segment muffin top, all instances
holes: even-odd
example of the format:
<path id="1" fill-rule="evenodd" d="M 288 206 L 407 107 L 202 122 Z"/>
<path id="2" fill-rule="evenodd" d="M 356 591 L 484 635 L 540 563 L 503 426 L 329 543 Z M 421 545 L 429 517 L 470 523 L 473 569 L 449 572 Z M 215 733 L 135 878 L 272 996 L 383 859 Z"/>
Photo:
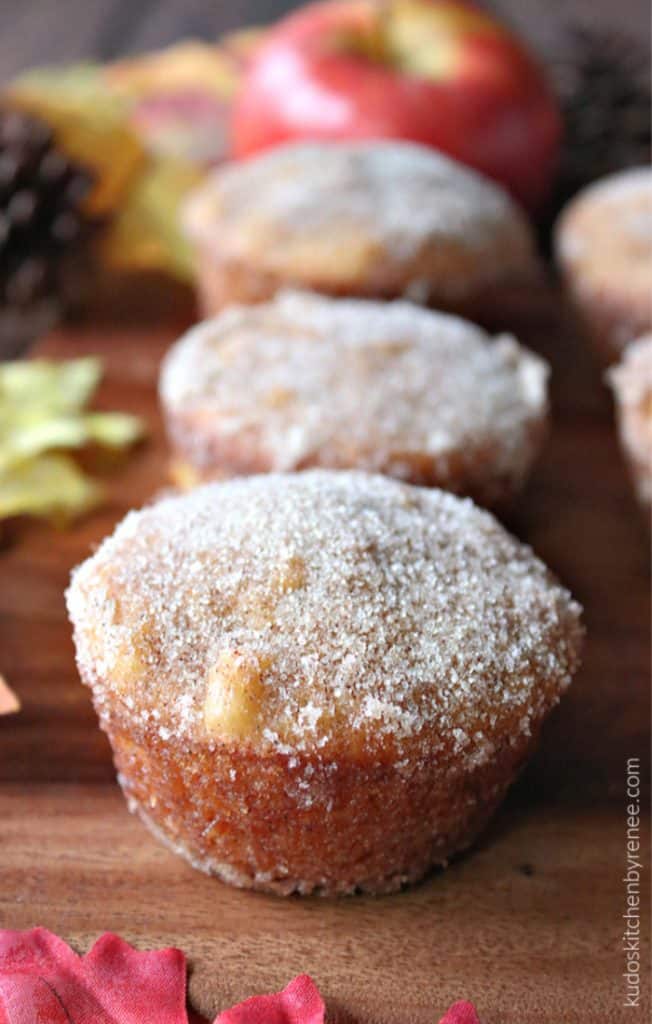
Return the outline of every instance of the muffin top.
<path id="1" fill-rule="evenodd" d="M 552 704 L 570 681 L 580 642 L 579 608 L 535 556 L 469 500 L 357 472 L 316 471 L 292 475 L 272 474 L 213 484 L 129 514 L 95 554 L 75 571 L 67 596 L 82 677 L 91 684 L 100 716 L 124 715 L 144 729 L 157 728 L 161 739 L 236 744 L 265 753 L 360 759 L 400 758 L 402 753 L 444 751 L 470 763 L 490 757 L 496 746 L 528 731 L 531 717 Z"/>
<path id="2" fill-rule="evenodd" d="M 521 478 L 531 459 L 533 424 L 540 424 L 546 414 L 546 364 L 505 335 L 492 341 L 483 330 L 459 318 L 424 310 L 408 303 L 331 299 L 313 294 L 285 292 L 266 305 L 231 308 L 215 319 L 192 329 L 167 355 L 161 374 L 161 397 L 168 414 L 183 416 L 190 427 L 183 439 L 194 464 L 209 466 L 213 450 L 225 451 L 231 439 L 237 439 L 236 451 L 254 451 L 257 470 L 289 470 L 314 465 L 384 471 L 400 478 L 419 479 L 419 472 L 455 489 L 487 491 L 487 479 Z"/>
<path id="3" fill-rule="evenodd" d="M 185 220 L 190 237 L 248 265 L 281 276 L 284 280 L 325 290 L 339 287 L 373 291 L 390 290 L 426 291 L 435 278 L 438 293 L 446 292 L 453 300 L 507 273 L 522 276 L 533 268 L 536 259 L 528 223 L 515 204 L 498 186 L 432 149 L 397 141 L 352 141 L 291 144 L 277 147 L 255 158 L 221 167 L 188 201 Z"/>
<path id="4" fill-rule="evenodd" d="M 558 256 L 565 269 L 573 273 L 578 291 L 584 287 L 592 293 L 603 293 L 607 298 L 615 288 L 622 298 L 630 297 L 635 303 L 644 298 L 652 307 L 652 169 L 641 167 L 620 172 L 603 179 L 583 190 L 568 206 L 562 216 L 556 231 Z"/>

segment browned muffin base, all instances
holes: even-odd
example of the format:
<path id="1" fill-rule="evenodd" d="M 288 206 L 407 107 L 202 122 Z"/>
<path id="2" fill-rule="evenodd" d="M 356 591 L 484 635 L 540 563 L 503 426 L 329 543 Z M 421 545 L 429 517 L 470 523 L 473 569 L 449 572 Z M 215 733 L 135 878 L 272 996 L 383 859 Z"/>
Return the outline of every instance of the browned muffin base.
<path id="1" fill-rule="evenodd" d="M 462 773 L 452 760 L 438 759 L 401 769 L 392 764 L 323 763 L 307 756 L 257 755 L 243 748 L 160 739 L 156 732 L 132 727 L 126 720 L 113 717 L 103 723 L 111 741 L 120 782 L 129 804 L 158 837 L 197 868 L 235 886 L 285 895 L 295 892 L 331 895 L 355 892 L 386 893 L 422 878 L 433 866 L 444 866 L 452 855 L 470 845 L 496 809 L 531 750 L 535 740 L 519 735 L 516 745 L 506 744 L 487 765 Z M 309 770 L 309 788 L 300 788 Z"/>
<path id="2" fill-rule="evenodd" d="M 397 453 L 394 459 L 367 466 L 361 454 L 351 450 L 338 463 L 321 461 L 317 452 L 295 467 L 295 471 L 323 468 L 342 470 L 358 468 L 380 473 L 417 486 L 440 488 L 472 499 L 481 506 L 498 510 L 508 508 L 516 494 L 522 490 L 525 476 L 545 440 L 548 430 L 547 419 L 531 422 L 527 439 L 524 443 L 528 453 L 521 472 L 499 474 L 493 470 L 495 455 L 488 444 L 484 450 L 447 452 L 445 459 L 413 451 Z M 247 475 L 273 472 L 275 468 L 255 439 L 222 439 L 212 444 L 210 461 L 202 466 L 192 461 L 195 436 L 202 440 L 202 448 L 206 448 L 203 424 L 193 422 L 192 415 L 167 415 L 167 429 L 173 451 L 168 470 L 173 485 L 185 492 L 203 483 Z"/>
<path id="3" fill-rule="evenodd" d="M 535 264 L 523 268 L 523 274 L 507 276 L 504 281 L 492 281 L 466 295 L 448 294 L 427 283 L 426 268 L 415 266 L 413 287 L 406 287 L 405 279 L 370 280 L 364 283 L 353 281 L 349 287 L 338 287 L 329 282 L 288 278 L 256 267 L 237 258 L 219 254 L 212 245 L 198 246 L 196 265 L 196 287 L 201 318 L 207 319 L 215 316 L 228 306 L 237 304 L 250 305 L 269 301 L 281 290 L 294 288 L 316 292 L 337 298 L 357 298 L 383 300 L 407 299 L 434 309 L 450 312 L 493 328 L 509 327 L 511 310 L 522 302 L 523 291 L 543 281 L 543 271 Z M 443 280 L 463 281 L 473 274 L 473 266 L 466 266 L 469 257 L 464 250 L 452 250 L 445 253 Z M 433 280 L 438 280 L 433 268 L 429 269 Z"/>

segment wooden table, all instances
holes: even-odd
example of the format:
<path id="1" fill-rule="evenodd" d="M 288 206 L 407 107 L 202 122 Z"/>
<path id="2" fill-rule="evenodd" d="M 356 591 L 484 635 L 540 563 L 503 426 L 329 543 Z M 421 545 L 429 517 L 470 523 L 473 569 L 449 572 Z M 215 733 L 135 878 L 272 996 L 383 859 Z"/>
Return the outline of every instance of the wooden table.
<path id="1" fill-rule="evenodd" d="M 62 595 L 69 573 L 129 507 L 148 499 L 165 481 L 165 447 L 156 407 L 155 384 L 159 357 L 183 325 L 182 321 L 151 329 L 100 326 L 56 335 L 39 352 L 58 357 L 96 351 L 104 357 L 107 372 L 99 403 L 145 414 L 151 439 L 110 482 L 110 503 L 72 531 L 58 533 L 43 525 L 21 524 L 12 529 L 0 554 L 0 666 L 24 703 L 21 714 L 0 720 L 0 925 L 26 929 L 38 923 L 58 932 L 83 951 L 102 930 L 114 930 L 143 948 L 175 943 L 191 960 L 190 994 L 197 1009 L 209 1014 L 255 992 L 279 987 L 300 970 L 311 971 L 327 999 L 333 1024 L 432 1024 L 455 998 L 468 997 L 476 1001 L 484 1024 L 588 1024 L 648 1021 L 645 998 L 640 1011 L 622 1009 L 624 965 L 621 950 L 626 830 L 625 768 L 627 758 L 639 756 L 646 783 L 649 739 L 649 597 L 647 530 L 632 497 L 612 426 L 609 401 L 592 360 L 567 327 L 556 292 L 544 288 L 512 313 L 516 333 L 553 362 L 554 431 L 531 485 L 508 524 L 554 568 L 585 605 L 589 636 L 583 669 L 547 729 L 541 750 L 479 846 L 444 872 L 402 894 L 376 900 L 276 899 L 232 890 L 197 873 L 160 846 L 128 812 L 115 783 L 108 745 L 97 728 L 88 693 L 78 681 Z M 643 907 L 650 873 L 645 871 Z"/>

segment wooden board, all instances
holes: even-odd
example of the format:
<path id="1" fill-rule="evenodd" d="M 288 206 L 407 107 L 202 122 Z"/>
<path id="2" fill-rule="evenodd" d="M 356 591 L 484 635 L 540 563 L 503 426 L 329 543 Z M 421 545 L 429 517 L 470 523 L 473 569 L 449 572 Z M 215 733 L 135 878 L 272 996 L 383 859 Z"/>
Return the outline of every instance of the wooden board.
<path id="1" fill-rule="evenodd" d="M 384 899 L 281 900 L 235 891 L 197 873 L 158 845 L 128 812 L 114 782 L 108 745 L 96 726 L 87 691 L 78 683 L 62 595 L 70 570 L 128 508 L 147 499 L 165 483 L 165 447 L 156 408 L 155 383 L 159 358 L 179 329 L 174 324 L 151 331 L 122 327 L 77 330 L 48 339 L 40 352 L 57 357 L 96 351 L 106 359 L 107 375 L 100 404 L 141 412 L 150 423 L 151 439 L 111 481 L 108 507 L 68 533 L 57 533 L 42 525 L 19 524 L 5 539 L 0 558 L 0 667 L 22 698 L 23 713 L 0 721 L 0 924 L 23 929 L 40 923 L 60 933 L 82 951 L 102 930 L 113 929 L 143 948 L 172 943 L 184 948 L 191 960 L 190 994 L 197 1009 L 210 1014 L 254 992 L 279 987 L 300 970 L 312 972 L 327 999 L 332 1021 L 351 1024 L 432 1024 L 455 998 L 468 997 L 476 1001 L 484 1024 L 590 1024 L 647 1021 L 649 1006 L 645 995 L 639 1011 L 622 1008 L 624 959 L 621 948 L 626 830 L 625 768 L 627 758 L 639 756 L 646 776 L 649 739 L 648 538 L 644 520 L 633 499 L 612 427 L 609 401 L 592 360 L 567 327 L 556 292 L 544 289 L 514 312 L 514 331 L 553 362 L 554 431 L 530 487 L 508 521 L 511 529 L 534 546 L 584 603 L 589 634 L 584 667 L 547 729 L 541 749 L 478 848 L 419 887 Z"/>

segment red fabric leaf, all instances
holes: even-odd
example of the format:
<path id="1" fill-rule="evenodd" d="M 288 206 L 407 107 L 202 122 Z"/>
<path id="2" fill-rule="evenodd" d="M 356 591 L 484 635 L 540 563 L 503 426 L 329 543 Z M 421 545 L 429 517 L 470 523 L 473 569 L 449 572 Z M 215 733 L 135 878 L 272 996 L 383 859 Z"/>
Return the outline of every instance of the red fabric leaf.
<path id="1" fill-rule="evenodd" d="M 0 929 L 0 1024 L 153 1024 L 202 1024 L 202 1018 L 186 1009 L 186 967 L 183 952 L 173 948 L 141 953 L 114 934 L 104 933 L 84 957 L 78 957 L 62 939 L 42 928 L 23 932 Z M 308 975 L 299 975 L 280 993 L 254 997 L 218 1015 L 213 1024 L 325 1024 L 325 1006 L 316 985 Z M 439 1024 L 480 1024 L 475 1008 L 469 1002 L 456 1002 L 445 1014 Z"/>
<path id="2" fill-rule="evenodd" d="M 85 1024 L 152 1024 L 187 1024 L 186 1002 L 185 959 L 181 951 L 171 948 L 153 952 L 139 952 L 117 936 L 107 933 L 100 937 L 86 956 L 80 958 L 61 939 L 44 929 L 37 928 L 30 931 L 0 931 L 0 1024 Z"/>
<path id="3" fill-rule="evenodd" d="M 281 992 L 271 995 L 256 996 L 218 1015 L 214 1024 L 325 1024 L 325 1006 L 316 985 L 308 975 L 299 975 Z"/>
<path id="4" fill-rule="evenodd" d="M 476 1009 L 471 1002 L 459 1001 L 452 1005 L 441 1019 L 439 1024 L 480 1024 Z"/>

